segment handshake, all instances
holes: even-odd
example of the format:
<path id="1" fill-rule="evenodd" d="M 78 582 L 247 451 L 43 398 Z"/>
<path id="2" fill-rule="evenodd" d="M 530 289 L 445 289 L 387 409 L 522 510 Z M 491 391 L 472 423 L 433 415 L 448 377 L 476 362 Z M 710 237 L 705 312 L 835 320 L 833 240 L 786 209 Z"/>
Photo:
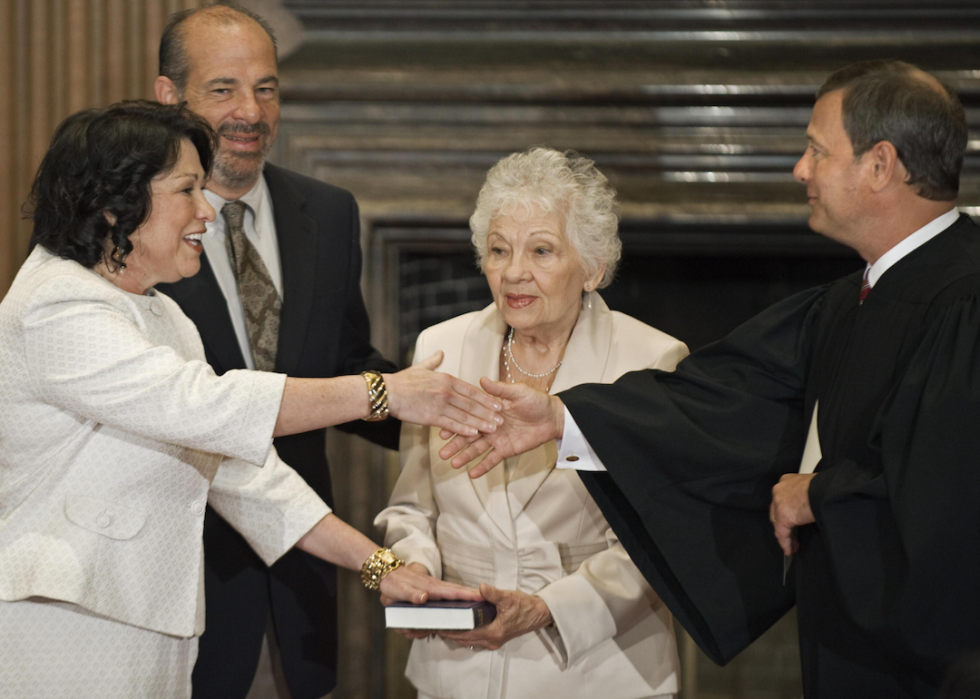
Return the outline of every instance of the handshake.
<path id="1" fill-rule="evenodd" d="M 458 469 L 470 463 L 469 475 L 474 478 L 482 476 L 506 458 L 525 452 L 562 435 L 564 422 L 564 407 L 560 399 L 522 384 L 510 384 L 481 379 L 481 389 L 454 377 L 432 371 L 442 362 L 442 352 L 437 352 L 422 362 L 400 372 L 385 376 L 391 413 L 403 421 L 440 427 L 442 439 L 449 440 L 438 454 Z"/>

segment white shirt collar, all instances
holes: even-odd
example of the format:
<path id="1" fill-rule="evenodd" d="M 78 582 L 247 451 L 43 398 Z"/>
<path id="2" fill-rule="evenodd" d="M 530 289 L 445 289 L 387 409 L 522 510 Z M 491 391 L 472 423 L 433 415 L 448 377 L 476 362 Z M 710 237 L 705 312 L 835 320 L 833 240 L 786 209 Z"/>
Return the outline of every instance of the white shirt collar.
<path id="1" fill-rule="evenodd" d="M 888 269 L 910 253 L 953 225 L 959 218 L 959 211 L 955 207 L 948 212 L 934 219 L 901 241 L 885 253 L 872 265 L 866 266 L 866 273 L 869 286 L 873 288 L 877 282 Z"/>
<path id="2" fill-rule="evenodd" d="M 228 200 L 208 189 L 203 190 L 205 197 L 215 210 L 216 216 L 214 224 L 208 224 L 209 232 L 222 237 L 225 233 L 224 221 L 221 211 L 224 205 L 232 201 L 240 201 L 247 204 L 255 220 L 261 220 L 266 206 L 270 200 L 270 196 L 264 176 L 260 176 L 257 181 L 249 191 L 236 200 Z"/>
<path id="3" fill-rule="evenodd" d="M 250 207 L 255 215 L 256 219 L 260 219 L 262 215 L 262 209 L 269 197 L 268 187 L 264 176 L 260 176 L 253 187 L 239 199 Z"/>

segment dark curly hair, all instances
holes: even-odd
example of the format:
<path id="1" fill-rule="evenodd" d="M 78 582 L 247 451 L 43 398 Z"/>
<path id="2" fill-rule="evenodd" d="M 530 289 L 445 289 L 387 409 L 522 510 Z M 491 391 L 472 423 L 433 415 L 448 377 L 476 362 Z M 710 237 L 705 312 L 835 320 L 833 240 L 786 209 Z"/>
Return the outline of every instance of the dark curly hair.
<path id="1" fill-rule="evenodd" d="M 73 260 L 90 269 L 103 259 L 112 270 L 125 267 L 125 258 L 134 248 L 128 237 L 149 218 L 152 202 L 151 181 L 159 175 L 165 175 L 177 164 L 183 139 L 189 140 L 197 150 L 205 173 L 210 173 L 215 147 L 214 132 L 205 120 L 181 105 L 165 105 L 143 100 L 132 100 L 97 109 L 84 110 L 67 117 L 57 129 L 35 177 L 26 209 L 34 224 L 32 242 L 63 258 Z M 106 215 L 110 213 L 115 220 L 111 225 Z M 110 256 L 105 250 L 115 247 Z"/>

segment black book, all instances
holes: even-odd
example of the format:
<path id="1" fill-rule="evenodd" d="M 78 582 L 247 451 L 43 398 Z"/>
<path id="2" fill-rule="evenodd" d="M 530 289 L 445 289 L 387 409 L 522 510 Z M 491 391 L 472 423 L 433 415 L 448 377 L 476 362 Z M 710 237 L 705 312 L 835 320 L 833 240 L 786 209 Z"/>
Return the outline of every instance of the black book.
<path id="1" fill-rule="evenodd" d="M 418 605 L 405 602 L 395 603 L 385 608 L 386 628 L 448 630 L 471 630 L 490 623 L 496 616 L 497 611 L 495 605 L 486 601 L 470 601 L 440 600 Z"/>

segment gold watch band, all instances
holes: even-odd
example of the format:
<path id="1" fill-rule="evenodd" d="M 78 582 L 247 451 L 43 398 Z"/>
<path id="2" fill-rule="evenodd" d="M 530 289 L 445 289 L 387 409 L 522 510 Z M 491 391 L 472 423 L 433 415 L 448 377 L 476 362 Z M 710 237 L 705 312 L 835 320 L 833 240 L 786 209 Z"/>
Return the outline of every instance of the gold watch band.
<path id="1" fill-rule="evenodd" d="M 362 419 L 369 422 L 385 420 L 389 415 L 387 391 L 383 377 L 379 372 L 373 370 L 369 370 L 361 373 L 366 383 L 368 391 L 371 410 L 368 416 Z"/>
<path id="2" fill-rule="evenodd" d="M 366 588 L 370 590 L 378 590 L 381 582 L 390 572 L 403 565 L 404 561 L 396 557 L 389 548 L 380 548 L 365 561 L 361 568 L 361 579 Z"/>

